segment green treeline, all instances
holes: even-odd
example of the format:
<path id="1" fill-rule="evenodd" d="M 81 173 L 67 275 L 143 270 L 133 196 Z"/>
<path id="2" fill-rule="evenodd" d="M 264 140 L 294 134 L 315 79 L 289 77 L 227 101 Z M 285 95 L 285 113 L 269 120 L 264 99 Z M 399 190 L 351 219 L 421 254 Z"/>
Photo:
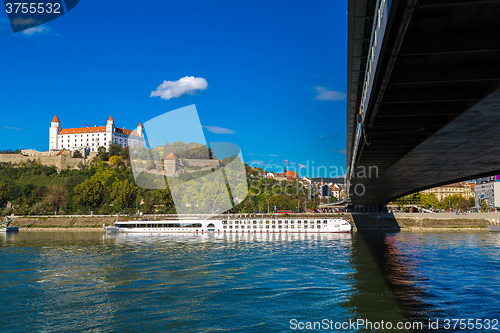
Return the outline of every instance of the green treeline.
<path id="1" fill-rule="evenodd" d="M 18 165 L 7 163 L 0 163 L 0 206 L 10 202 L 12 206 L 1 211 L 2 215 L 53 214 L 87 214 L 91 211 L 95 214 L 135 213 L 138 209 L 144 213 L 176 213 L 170 189 L 154 190 L 141 188 L 136 185 L 128 158 L 128 150 L 113 144 L 108 151 L 100 149 L 97 156 L 86 166 L 82 166 L 78 169 L 69 169 L 59 170 L 55 167 L 45 166 L 34 160 Z M 267 212 L 268 206 L 271 213 L 275 206 L 280 210 L 303 211 L 307 208 L 316 208 L 319 202 L 313 200 L 316 193 L 297 182 L 279 182 L 268 179 L 261 179 L 264 170 L 245 165 L 245 171 L 248 182 L 248 190 L 244 187 L 238 189 L 240 193 L 233 193 L 234 198 L 239 198 L 237 205 L 230 210 L 234 213 L 253 213 L 258 211 Z M 180 150 L 176 153 L 190 152 L 183 158 L 195 158 L 202 155 L 202 149 L 196 146 L 189 149 Z M 222 161 L 229 164 L 231 157 Z"/>
<path id="2" fill-rule="evenodd" d="M 419 192 L 399 198 L 391 203 L 392 204 L 402 207 L 405 205 L 415 205 L 421 207 L 425 209 L 440 210 L 450 210 L 448 209 L 464 211 L 471 208 L 475 205 L 474 196 L 468 199 L 459 194 L 455 194 L 447 196 L 440 200 L 439 201 L 434 193 L 423 193 Z"/>

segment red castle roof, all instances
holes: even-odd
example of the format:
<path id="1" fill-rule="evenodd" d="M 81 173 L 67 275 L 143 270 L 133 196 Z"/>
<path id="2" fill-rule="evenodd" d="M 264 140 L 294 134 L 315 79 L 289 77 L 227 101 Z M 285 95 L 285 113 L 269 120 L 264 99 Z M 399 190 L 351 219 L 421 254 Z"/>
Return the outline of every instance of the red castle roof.
<path id="1" fill-rule="evenodd" d="M 177 157 L 172 153 L 171 153 L 164 159 L 177 159 Z"/>

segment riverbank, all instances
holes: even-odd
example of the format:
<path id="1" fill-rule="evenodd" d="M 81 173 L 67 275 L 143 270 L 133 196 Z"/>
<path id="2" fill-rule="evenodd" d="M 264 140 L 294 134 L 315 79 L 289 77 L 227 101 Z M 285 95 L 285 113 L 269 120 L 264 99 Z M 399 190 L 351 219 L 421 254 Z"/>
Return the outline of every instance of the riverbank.
<path id="1" fill-rule="evenodd" d="M 488 226 L 494 222 L 500 220 L 500 213 L 473 213 L 461 215 L 453 213 L 350 213 L 351 219 L 358 229 L 363 230 L 377 229 L 378 230 L 420 230 L 439 230 L 443 231 L 452 230 L 488 230 Z"/>
<path id="2" fill-rule="evenodd" d="M 292 214 L 289 218 L 306 218 L 342 217 L 349 219 L 353 225 L 354 230 L 361 229 L 404 230 L 410 231 L 437 230 L 445 231 L 458 230 L 487 230 L 488 225 L 491 225 L 494 220 L 500 220 L 500 213 L 472 213 L 465 215 L 457 215 L 453 213 L 340 213 L 336 214 Z M 13 218 L 12 226 L 19 226 L 36 220 L 36 222 L 26 227 L 20 228 L 23 230 L 63 230 L 94 231 L 98 229 L 102 230 L 103 225 L 112 225 L 116 220 L 116 216 L 100 215 L 71 215 L 67 216 L 37 216 L 19 217 Z M 148 217 L 153 220 L 158 219 L 171 218 L 176 215 L 159 215 Z M 132 217 L 121 216 L 119 221 L 131 220 Z M 266 213 L 263 218 L 270 217 Z M 283 216 L 279 215 L 280 218 L 287 218 Z"/>

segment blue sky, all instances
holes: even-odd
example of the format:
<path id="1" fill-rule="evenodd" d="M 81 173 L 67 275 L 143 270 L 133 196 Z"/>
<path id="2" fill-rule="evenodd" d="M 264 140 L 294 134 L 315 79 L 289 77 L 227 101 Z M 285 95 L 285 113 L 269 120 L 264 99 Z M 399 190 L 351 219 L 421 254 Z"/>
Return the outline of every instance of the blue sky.
<path id="1" fill-rule="evenodd" d="M 347 1 L 307 1 L 285 0 L 261 1 L 102 1 L 84 0 L 68 13 L 28 33 L 12 33 L 4 11 L 0 15 L 0 39 L 2 46 L 2 71 L 0 83 L 0 149 L 33 148 L 39 150 L 48 150 L 48 129 L 53 115 L 58 114 L 63 128 L 104 125 L 111 114 L 117 126 L 133 129 L 139 123 L 184 106 L 195 104 L 208 141 L 225 141 L 237 143 L 242 149 L 245 161 L 270 169 L 283 167 L 283 160 L 289 160 L 289 166 L 308 165 L 300 174 L 318 175 L 311 166 L 324 166 L 331 170 L 345 170 L 345 146 L 347 14 Z M 187 76 L 206 80 L 206 89 L 168 99 L 150 96 L 164 81 L 176 81 Z"/>

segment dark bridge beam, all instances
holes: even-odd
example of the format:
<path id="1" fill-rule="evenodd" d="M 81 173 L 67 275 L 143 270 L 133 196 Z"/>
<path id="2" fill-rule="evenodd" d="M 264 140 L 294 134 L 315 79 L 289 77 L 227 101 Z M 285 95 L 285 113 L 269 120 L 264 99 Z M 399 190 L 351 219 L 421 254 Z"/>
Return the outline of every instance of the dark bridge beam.
<path id="1" fill-rule="evenodd" d="M 500 146 L 500 135 L 494 131 L 500 131 L 500 95 L 500 1 L 444 1 L 429 0 L 409 1 L 403 0 L 379 1 L 385 5 L 386 15 L 381 26 L 377 23 L 380 19 L 376 1 L 362 0 L 349 0 L 347 147 L 347 183 L 352 191 L 354 186 L 361 186 L 366 190 L 362 196 L 352 192 L 351 200 L 356 204 L 370 205 L 383 203 L 405 194 L 446 183 L 468 179 L 500 171 L 500 156 L 495 145 Z M 356 170 L 374 166 L 378 168 L 378 177 L 367 178 L 359 175 Z M 366 19 L 372 14 L 373 20 Z"/>

